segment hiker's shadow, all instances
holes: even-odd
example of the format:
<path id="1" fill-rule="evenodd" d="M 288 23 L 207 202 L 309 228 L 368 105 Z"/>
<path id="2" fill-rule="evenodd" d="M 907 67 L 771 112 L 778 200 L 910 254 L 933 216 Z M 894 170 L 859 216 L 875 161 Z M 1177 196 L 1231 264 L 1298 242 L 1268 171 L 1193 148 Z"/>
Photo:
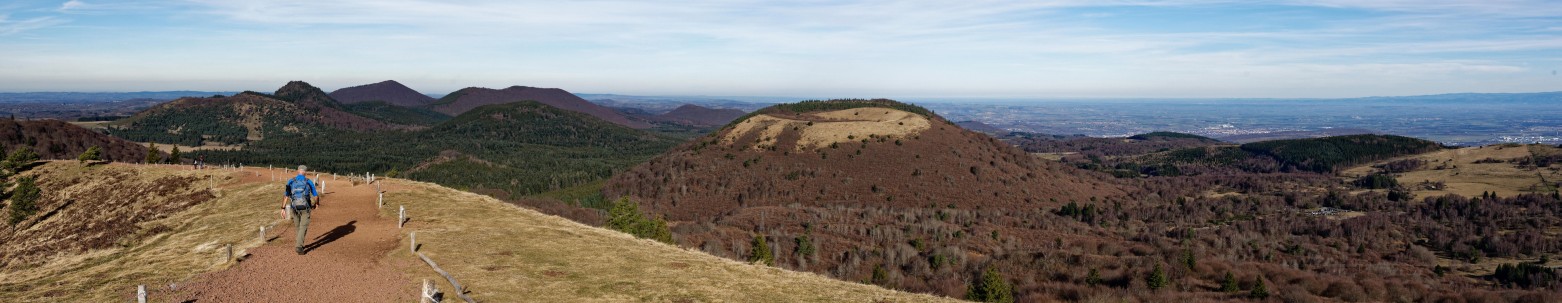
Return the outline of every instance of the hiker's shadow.
<path id="1" fill-rule="evenodd" d="M 303 251 L 308 252 L 335 241 L 355 231 L 356 229 L 355 225 L 356 219 L 343 225 L 334 228 L 326 233 L 316 237 L 315 241 L 305 246 Z"/>

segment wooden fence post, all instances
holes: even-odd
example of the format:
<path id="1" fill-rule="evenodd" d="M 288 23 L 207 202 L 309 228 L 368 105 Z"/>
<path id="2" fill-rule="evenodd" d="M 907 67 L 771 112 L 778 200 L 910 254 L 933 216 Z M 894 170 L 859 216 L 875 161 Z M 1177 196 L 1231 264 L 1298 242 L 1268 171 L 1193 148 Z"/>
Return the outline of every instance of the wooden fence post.
<path id="1" fill-rule="evenodd" d="M 412 231 L 409 235 L 410 240 L 409 247 L 409 252 L 412 253 L 416 253 L 417 248 L 416 237 L 416 231 Z"/>
<path id="2" fill-rule="evenodd" d="M 137 285 L 137 303 L 147 303 L 147 292 L 144 285 Z"/>
<path id="3" fill-rule="evenodd" d="M 436 287 L 427 279 L 424 279 L 422 285 L 422 292 L 420 298 L 420 303 L 437 303 L 434 297 L 438 291 Z"/>
<path id="4" fill-rule="evenodd" d="M 230 262 L 234 260 L 234 253 L 233 249 L 232 244 L 226 244 L 225 247 L 226 252 L 226 256 L 224 260 L 224 263 Z"/>
<path id="5" fill-rule="evenodd" d="M 470 303 L 476 303 L 476 301 L 464 293 L 464 288 L 447 272 L 438 267 L 436 263 L 423 254 L 420 253 L 416 255 L 433 268 L 434 271 L 447 279 L 452 285 L 455 288 L 454 291 L 457 296 Z"/>
<path id="6" fill-rule="evenodd" d="M 398 228 L 402 228 L 404 224 L 405 220 L 405 205 L 401 206 L 400 207 L 398 218 Z"/>
<path id="7" fill-rule="evenodd" d="M 260 239 L 262 243 L 266 242 L 266 236 L 265 238 L 266 230 L 266 226 L 262 225 L 263 226 L 259 226 L 259 239 Z"/>
<path id="8" fill-rule="evenodd" d="M 383 192 L 381 192 L 377 194 L 377 207 L 382 208 L 383 208 Z"/>

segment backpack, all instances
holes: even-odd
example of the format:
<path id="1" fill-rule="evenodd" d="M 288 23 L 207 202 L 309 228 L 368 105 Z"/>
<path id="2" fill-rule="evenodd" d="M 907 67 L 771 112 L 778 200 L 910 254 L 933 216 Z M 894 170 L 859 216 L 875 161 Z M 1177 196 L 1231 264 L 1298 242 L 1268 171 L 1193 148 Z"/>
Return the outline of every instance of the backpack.
<path id="1" fill-rule="evenodd" d="M 294 178 L 287 183 L 287 187 L 291 200 L 290 204 L 294 209 L 301 210 L 307 210 L 311 208 L 311 204 L 309 201 L 309 193 L 312 188 L 312 184 L 306 179 Z"/>

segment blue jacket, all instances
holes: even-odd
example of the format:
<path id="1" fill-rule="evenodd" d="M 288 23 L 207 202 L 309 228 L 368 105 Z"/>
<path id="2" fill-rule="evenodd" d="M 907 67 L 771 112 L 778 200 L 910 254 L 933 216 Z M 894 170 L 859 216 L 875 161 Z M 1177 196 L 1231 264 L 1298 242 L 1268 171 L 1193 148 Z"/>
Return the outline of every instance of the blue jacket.
<path id="1" fill-rule="evenodd" d="M 311 197 L 317 197 L 319 196 L 315 189 L 313 182 L 303 175 L 298 175 L 288 181 L 284 187 L 285 191 L 285 196 L 297 200 L 299 200 Z M 301 190 L 295 192 L 294 188 L 298 186 Z"/>

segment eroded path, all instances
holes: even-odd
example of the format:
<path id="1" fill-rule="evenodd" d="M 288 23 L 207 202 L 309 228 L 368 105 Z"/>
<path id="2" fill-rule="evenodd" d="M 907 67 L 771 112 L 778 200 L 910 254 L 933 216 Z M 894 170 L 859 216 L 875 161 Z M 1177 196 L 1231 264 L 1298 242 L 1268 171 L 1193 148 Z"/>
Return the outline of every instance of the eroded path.
<path id="1" fill-rule="evenodd" d="M 269 242 L 248 252 L 248 256 L 232 267 L 225 270 L 198 275 L 177 287 L 174 295 L 181 302 L 368 302 L 415 301 L 417 284 L 403 275 L 405 267 L 416 265 L 406 258 L 387 258 L 387 254 L 398 247 L 398 233 L 395 218 L 381 218 L 377 213 L 375 186 L 366 184 L 354 185 L 344 179 L 333 181 L 326 177 L 327 185 L 321 207 L 313 211 L 306 239 L 306 255 L 297 255 L 293 249 L 296 233 L 290 221 L 279 224 L 267 233 Z M 247 174 L 241 179 L 243 183 L 272 182 L 270 175 L 263 173 L 259 176 Z M 281 186 L 277 186 L 275 203 L 279 208 L 282 200 Z"/>

